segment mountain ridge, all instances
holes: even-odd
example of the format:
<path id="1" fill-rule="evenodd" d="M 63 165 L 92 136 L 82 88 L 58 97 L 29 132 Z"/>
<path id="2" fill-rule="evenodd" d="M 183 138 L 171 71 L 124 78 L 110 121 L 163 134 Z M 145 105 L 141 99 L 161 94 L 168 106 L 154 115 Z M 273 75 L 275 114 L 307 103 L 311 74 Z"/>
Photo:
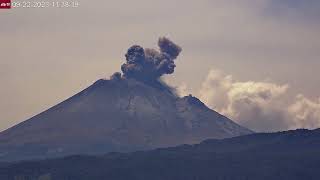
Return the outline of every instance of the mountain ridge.
<path id="1" fill-rule="evenodd" d="M 75 179 L 82 180 L 89 179 L 93 180 L 104 179 L 123 180 L 127 179 L 136 180 L 160 179 L 173 180 L 209 180 L 213 179 L 222 180 L 229 180 L 234 179 L 245 180 L 249 179 L 264 180 L 272 179 L 277 180 L 285 179 L 296 180 L 306 179 L 315 180 L 320 176 L 319 166 L 320 156 L 318 156 L 320 149 L 320 129 L 312 130 L 301 129 L 274 133 L 258 133 L 230 138 L 224 139 L 210 139 L 194 145 L 182 145 L 174 147 L 128 153 L 111 153 L 101 156 L 78 155 L 48 160 L 17 162 L 19 163 L 6 163 L 0 164 L 0 178 L 4 180 L 12 180 L 17 177 L 24 178 L 32 178 L 36 179 L 47 175 L 53 180 Z"/>

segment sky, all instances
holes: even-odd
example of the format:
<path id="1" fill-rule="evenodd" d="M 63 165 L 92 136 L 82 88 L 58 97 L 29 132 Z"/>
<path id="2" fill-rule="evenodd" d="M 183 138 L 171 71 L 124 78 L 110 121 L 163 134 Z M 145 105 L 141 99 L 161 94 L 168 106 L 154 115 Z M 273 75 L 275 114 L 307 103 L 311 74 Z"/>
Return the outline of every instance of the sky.
<path id="1" fill-rule="evenodd" d="M 210 107 L 239 123 L 256 131 L 274 131 L 301 128 L 315 128 L 320 127 L 320 59 L 320 0 L 303 0 L 201 0 L 197 1 L 147 0 L 126 1 L 122 0 L 94 0 L 90 1 L 78 0 L 80 6 L 76 8 L 17 8 L 0 11 L 0 101 L 0 132 L 45 110 L 75 94 L 101 78 L 107 78 L 120 69 L 121 64 L 125 61 L 124 55 L 128 47 L 134 44 L 157 48 L 157 39 L 161 36 L 166 36 L 181 46 L 183 50 L 176 61 L 177 66 L 174 74 L 164 77 L 165 81 L 179 89 L 181 95 L 192 94 L 198 97 Z"/>

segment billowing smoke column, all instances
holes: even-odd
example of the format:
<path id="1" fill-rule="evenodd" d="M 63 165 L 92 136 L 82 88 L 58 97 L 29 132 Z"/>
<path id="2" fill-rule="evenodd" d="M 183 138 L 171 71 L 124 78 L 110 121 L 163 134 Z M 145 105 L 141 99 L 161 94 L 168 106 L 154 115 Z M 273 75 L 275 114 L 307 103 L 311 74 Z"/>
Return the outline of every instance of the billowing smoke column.
<path id="1" fill-rule="evenodd" d="M 129 48 L 125 56 L 127 61 L 120 67 L 125 77 L 130 78 L 134 78 L 140 80 L 147 81 L 151 81 L 158 80 L 162 75 L 167 74 L 172 74 L 174 71 L 175 65 L 174 61 L 182 50 L 179 46 L 175 44 L 167 38 L 163 37 L 158 39 L 158 45 L 160 49 L 160 52 L 154 49 L 144 49 L 138 45 L 134 45 Z"/>

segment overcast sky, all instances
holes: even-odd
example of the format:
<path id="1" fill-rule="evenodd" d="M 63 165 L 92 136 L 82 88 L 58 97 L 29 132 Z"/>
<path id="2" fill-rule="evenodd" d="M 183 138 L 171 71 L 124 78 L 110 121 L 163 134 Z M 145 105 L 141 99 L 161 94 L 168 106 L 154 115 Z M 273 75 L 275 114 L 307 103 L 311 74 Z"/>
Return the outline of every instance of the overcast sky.
<path id="1" fill-rule="evenodd" d="M 320 36 L 320 1 L 316 0 L 199 0 L 195 1 L 147 0 L 126 1 L 122 0 L 78 0 L 80 7 L 66 9 L 60 8 L 23 8 L 7 10 L 0 10 L 0 85 L 0 130 L 4 130 L 41 112 L 85 88 L 98 79 L 108 77 L 119 68 L 124 61 L 125 51 L 133 44 L 139 44 L 145 47 L 156 47 L 158 36 L 167 36 L 182 47 L 183 51 L 176 61 L 177 65 L 176 72 L 165 79 L 170 83 L 183 88 L 184 93 L 191 93 L 199 97 L 211 107 L 240 123 L 258 131 L 269 131 L 302 127 L 315 128 L 320 124 L 320 103 L 318 99 L 320 95 Z M 261 94 L 261 91 L 270 93 L 270 100 L 262 101 L 255 95 L 254 104 L 263 109 L 268 109 L 261 119 L 267 119 L 260 123 L 260 116 L 252 115 L 252 107 L 243 110 L 234 105 L 240 101 L 237 94 L 247 94 L 246 99 L 256 93 Z M 221 97 L 226 95 L 226 99 L 219 99 L 221 106 L 215 105 L 216 89 L 216 80 L 228 85 L 222 88 Z M 285 113 L 273 117 L 285 120 L 271 120 L 264 117 L 274 110 L 269 110 L 274 104 L 286 106 L 276 110 Z M 287 116 L 295 121 L 307 121 L 307 124 L 296 123 L 293 125 L 281 116 Z M 249 88 L 258 89 L 254 92 L 235 91 L 239 88 Z M 307 103 L 311 107 L 306 110 L 300 104 Z M 242 120 L 246 118 L 254 120 Z"/>

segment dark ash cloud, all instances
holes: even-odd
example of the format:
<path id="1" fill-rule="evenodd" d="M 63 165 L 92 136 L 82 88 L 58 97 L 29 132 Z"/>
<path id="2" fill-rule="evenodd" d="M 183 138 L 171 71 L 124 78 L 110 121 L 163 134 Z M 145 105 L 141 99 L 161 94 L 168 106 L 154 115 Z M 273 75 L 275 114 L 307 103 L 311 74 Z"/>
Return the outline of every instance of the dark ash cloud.
<path id="1" fill-rule="evenodd" d="M 120 80 L 122 75 L 121 74 L 120 72 L 115 72 L 114 74 L 110 76 L 110 79 L 113 80 Z"/>
<path id="2" fill-rule="evenodd" d="M 154 49 L 144 48 L 138 45 L 134 45 L 129 48 L 125 56 L 127 61 L 121 67 L 124 77 L 129 78 L 134 78 L 138 80 L 147 81 L 157 81 L 162 75 L 167 74 L 172 74 L 176 66 L 174 61 L 180 53 L 182 49 L 177 45 L 167 38 L 163 37 L 158 39 L 158 44 L 160 51 Z"/>

